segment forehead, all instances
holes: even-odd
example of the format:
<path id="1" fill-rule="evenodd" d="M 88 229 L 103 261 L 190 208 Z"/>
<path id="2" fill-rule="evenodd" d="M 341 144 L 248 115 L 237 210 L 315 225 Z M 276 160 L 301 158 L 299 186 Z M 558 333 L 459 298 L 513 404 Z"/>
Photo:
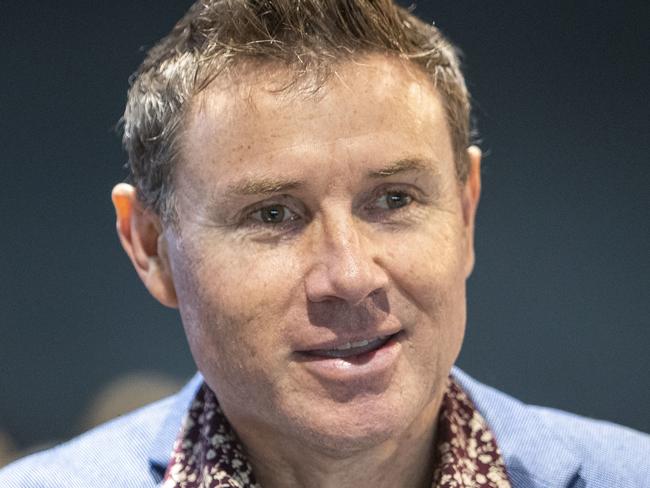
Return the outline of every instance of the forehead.
<path id="1" fill-rule="evenodd" d="M 324 162 L 338 162 L 349 167 L 375 163 L 379 165 L 389 162 L 381 159 L 399 160 L 415 156 L 422 158 L 449 162 L 452 168 L 452 151 L 444 110 L 436 90 L 424 73 L 408 62 L 379 55 L 373 55 L 334 66 L 326 82 L 315 89 L 308 79 L 301 79 L 296 84 L 292 73 L 268 66 L 223 77 L 195 98 L 188 114 L 181 147 L 184 172 L 205 179 L 204 171 L 213 171 L 217 166 L 222 180 L 230 173 L 238 174 L 273 165 L 298 166 L 304 171 L 309 169 L 308 161 L 315 161 L 322 170 Z"/>

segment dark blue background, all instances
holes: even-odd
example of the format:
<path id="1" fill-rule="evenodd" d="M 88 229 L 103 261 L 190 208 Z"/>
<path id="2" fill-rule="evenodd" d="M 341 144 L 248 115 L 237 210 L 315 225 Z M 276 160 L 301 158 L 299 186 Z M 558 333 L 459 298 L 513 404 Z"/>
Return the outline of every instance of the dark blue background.
<path id="1" fill-rule="evenodd" d="M 417 12 L 432 20 L 462 48 L 486 154 L 477 232 L 477 267 L 469 285 L 468 335 L 459 363 L 473 375 L 524 400 L 603 418 L 650 432 L 649 214 L 648 11 L 647 2 L 542 1 L 519 2 L 452 0 L 445 2 L 421 2 Z M 177 314 L 158 305 L 143 288 L 118 244 L 109 196 L 113 184 L 125 176 L 119 138 L 113 128 L 123 109 L 128 77 L 143 58 L 143 50 L 166 33 L 191 2 L 149 0 L 105 2 L 0 1 L 0 159 L 2 166 L 0 276 L 0 423 L 21 445 L 70 435 L 73 422 L 101 384 L 131 370 L 159 370 L 180 378 L 190 376 L 193 366 Z"/>

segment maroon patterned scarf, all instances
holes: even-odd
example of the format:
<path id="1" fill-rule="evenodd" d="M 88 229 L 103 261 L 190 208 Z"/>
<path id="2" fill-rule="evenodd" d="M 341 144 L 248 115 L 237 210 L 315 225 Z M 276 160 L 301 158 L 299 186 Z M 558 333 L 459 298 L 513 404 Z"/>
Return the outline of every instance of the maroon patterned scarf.
<path id="1" fill-rule="evenodd" d="M 184 420 L 165 474 L 163 488 L 261 488 L 255 479 L 253 471 L 235 434 L 222 411 L 212 390 L 204 383 L 199 389 Z M 503 460 L 495 439 L 485 420 L 459 385 L 450 377 L 439 415 L 436 442 L 436 460 L 432 488 L 511 488 Z"/>

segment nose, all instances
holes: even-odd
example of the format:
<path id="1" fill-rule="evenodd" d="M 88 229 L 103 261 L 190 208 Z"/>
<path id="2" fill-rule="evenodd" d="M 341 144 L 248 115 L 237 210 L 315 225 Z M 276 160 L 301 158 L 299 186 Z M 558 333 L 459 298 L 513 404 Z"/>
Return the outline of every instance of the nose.
<path id="1" fill-rule="evenodd" d="M 380 265 L 375 252 L 373 243 L 361 233 L 359 227 L 364 223 L 356 223 L 353 215 L 342 212 L 336 216 L 329 216 L 322 219 L 321 223 L 314 232 L 310 254 L 311 265 L 305 277 L 305 283 L 307 298 L 314 303 L 337 299 L 345 301 L 350 305 L 357 305 L 375 292 L 385 289 L 388 284 L 388 277 L 385 271 Z"/>

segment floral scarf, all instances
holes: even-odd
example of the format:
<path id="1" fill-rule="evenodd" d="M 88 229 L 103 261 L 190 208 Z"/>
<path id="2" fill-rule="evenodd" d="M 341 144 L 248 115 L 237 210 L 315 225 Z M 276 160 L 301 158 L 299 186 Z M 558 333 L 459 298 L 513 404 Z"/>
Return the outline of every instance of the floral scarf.
<path id="1" fill-rule="evenodd" d="M 255 480 L 254 473 L 234 432 L 222 411 L 212 390 L 204 383 L 198 390 L 185 417 L 164 477 L 163 488 L 262 488 Z M 439 415 L 436 439 L 436 457 L 432 488 L 511 488 L 503 460 L 495 439 L 485 420 L 459 385 L 450 377 Z"/>

